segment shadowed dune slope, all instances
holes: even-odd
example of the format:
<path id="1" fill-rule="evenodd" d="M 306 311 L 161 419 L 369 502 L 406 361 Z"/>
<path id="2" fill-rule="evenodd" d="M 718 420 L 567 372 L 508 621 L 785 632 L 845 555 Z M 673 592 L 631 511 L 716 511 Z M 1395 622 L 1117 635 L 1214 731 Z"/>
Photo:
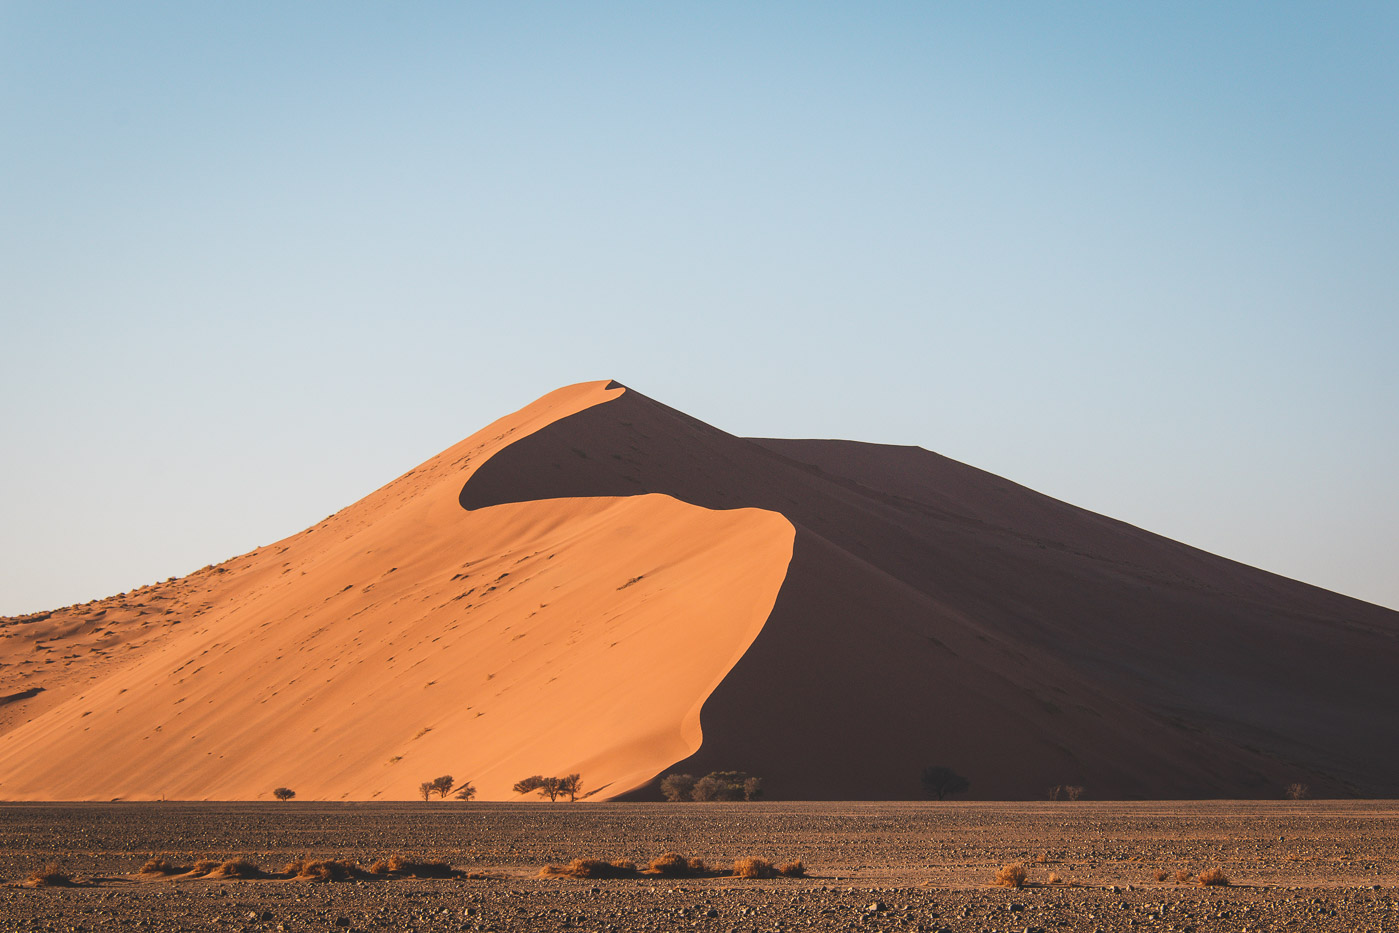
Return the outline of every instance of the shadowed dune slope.
<path id="1" fill-rule="evenodd" d="M 793 527 L 778 514 L 751 509 L 715 512 L 661 495 L 509 503 L 468 513 L 458 505 L 459 490 L 479 464 L 551 421 L 616 398 L 623 390 L 600 383 L 564 389 L 493 425 L 306 532 L 191 576 L 84 606 L 12 621 L 0 628 L 0 696 L 36 691 L 0 707 L 0 799 L 265 798 L 276 785 L 292 786 L 300 799 L 403 799 L 415 796 L 420 782 L 448 773 L 474 781 L 482 799 L 512 799 L 511 784 L 529 774 L 583 773 L 584 789 L 607 796 L 635 786 L 700 747 L 699 707 L 761 629 L 780 587 L 792 549 Z"/>
<path id="2" fill-rule="evenodd" d="M 773 797 L 898 799 L 919 795 L 918 774 L 926 764 L 949 764 L 972 779 L 973 797 L 1036 797 L 1056 783 L 1082 784 L 1098 797 L 1277 796 L 1288 781 L 1306 781 L 1321 793 L 1393 794 L 1399 781 L 1399 613 L 1238 564 L 1064 503 L 922 449 L 831 441 L 744 439 L 733 437 L 630 391 L 613 402 L 553 423 L 486 464 L 462 490 L 462 505 L 475 509 L 498 501 L 662 493 L 711 509 L 755 507 L 784 514 L 798 528 L 793 558 L 772 615 L 754 643 L 704 707 L 705 742 L 694 756 L 668 770 L 744 769 L 763 776 Z"/>
<path id="3" fill-rule="evenodd" d="M 1399 614 L 1235 563 L 1053 499 L 925 450 L 848 442 L 736 438 L 611 382 L 565 387 L 482 431 L 310 530 L 191 576 L 78 607 L 3 622 L 0 640 L 0 798 L 257 797 L 284 783 L 304 798 L 399 799 L 442 772 L 475 780 L 485 799 L 505 799 L 520 776 L 578 771 L 600 796 L 654 797 L 662 773 L 740 769 L 762 776 L 773 798 L 894 799 L 917 797 L 922 767 L 945 763 L 971 779 L 973 797 L 1033 799 L 1055 784 L 1083 784 L 1094 797 L 1277 797 L 1287 782 L 1307 781 L 1317 793 L 1392 795 L 1399 785 Z"/>

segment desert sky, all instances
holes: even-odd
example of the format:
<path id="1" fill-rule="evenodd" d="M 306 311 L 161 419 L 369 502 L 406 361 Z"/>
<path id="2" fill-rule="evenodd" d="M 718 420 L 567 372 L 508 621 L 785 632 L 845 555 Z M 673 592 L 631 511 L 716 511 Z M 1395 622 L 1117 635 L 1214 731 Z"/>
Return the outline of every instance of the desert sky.
<path id="1" fill-rule="evenodd" d="M 612 378 L 736 435 L 855 439 L 925 447 L 1064 500 L 1245 563 L 1390 607 L 1399 606 L 1399 431 L 1399 265 L 1398 9 L 1392 4 L 1059 4 L 1033 9 L 937 4 L 349 4 L 155 4 L 111 6 L 9 3 L 0 8 L 0 431 L 0 615 L 51 609 L 183 575 L 296 534 L 557 386 Z"/>

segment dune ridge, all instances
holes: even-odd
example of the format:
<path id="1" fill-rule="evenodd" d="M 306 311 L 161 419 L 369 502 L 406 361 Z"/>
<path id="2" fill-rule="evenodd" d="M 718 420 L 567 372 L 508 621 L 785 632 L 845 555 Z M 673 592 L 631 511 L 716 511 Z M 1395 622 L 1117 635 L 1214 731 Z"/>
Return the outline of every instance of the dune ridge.
<path id="1" fill-rule="evenodd" d="M 617 384 L 600 382 L 562 388 L 478 433 L 306 532 L 181 580 L 47 615 L 7 621 L 0 633 L 0 697 L 42 686 L 42 692 L 0 706 L 0 798 L 95 799 L 119 796 L 257 797 L 284 783 L 304 797 L 401 800 L 438 772 L 474 779 L 484 799 L 510 799 L 509 784 L 526 774 L 580 771 L 599 798 L 655 798 L 662 773 L 741 769 L 762 776 L 773 798 L 908 799 L 922 795 L 917 775 L 928 764 L 947 764 L 970 777 L 975 798 L 1038 798 L 1053 784 L 1082 784 L 1096 798 L 1276 797 L 1293 780 L 1324 794 L 1387 795 L 1399 776 L 1399 614 L 1240 564 L 1075 507 L 925 450 L 841 441 L 737 438 Z"/>
<path id="2" fill-rule="evenodd" d="M 513 503 L 467 513 L 457 503 L 459 489 L 479 465 L 520 438 L 580 409 L 610 402 L 625 390 L 595 382 L 560 390 L 471 437 L 308 531 L 182 580 L 4 627 L 4 685 L 46 685 L 33 699 L 11 705 L 0 741 L 0 797 L 8 799 L 264 798 L 279 784 L 296 788 L 299 799 L 412 799 L 420 783 L 447 772 L 475 783 L 481 799 L 512 799 L 511 784 L 530 773 L 584 773 L 584 792 L 631 788 L 701 745 L 700 706 L 761 628 L 785 573 L 793 530 L 781 516 L 752 509 L 713 512 L 660 495 Z M 58 671 L 34 658 L 36 645 L 65 653 Z"/>

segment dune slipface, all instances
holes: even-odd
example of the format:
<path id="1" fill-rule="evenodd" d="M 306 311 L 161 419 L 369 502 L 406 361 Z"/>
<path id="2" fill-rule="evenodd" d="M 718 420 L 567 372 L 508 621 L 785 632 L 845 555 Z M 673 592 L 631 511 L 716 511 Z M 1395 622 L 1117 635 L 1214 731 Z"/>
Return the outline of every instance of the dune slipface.
<path id="1" fill-rule="evenodd" d="M 510 785 L 525 775 L 579 772 L 597 797 L 654 796 L 661 773 L 739 769 L 761 775 L 774 798 L 916 798 L 923 766 L 946 763 L 972 780 L 972 797 L 1030 798 L 1059 783 L 1083 784 L 1095 797 L 1277 797 L 1286 783 L 1304 780 L 1318 793 L 1390 795 L 1399 770 L 1399 614 L 1226 560 L 1055 500 L 924 450 L 844 442 L 736 438 L 610 382 L 565 387 L 490 426 L 306 532 L 190 576 L 82 606 L 4 621 L 0 644 L 0 799 L 258 798 L 285 784 L 307 799 L 413 798 L 420 782 L 446 772 L 475 781 L 482 799 L 511 799 Z"/>

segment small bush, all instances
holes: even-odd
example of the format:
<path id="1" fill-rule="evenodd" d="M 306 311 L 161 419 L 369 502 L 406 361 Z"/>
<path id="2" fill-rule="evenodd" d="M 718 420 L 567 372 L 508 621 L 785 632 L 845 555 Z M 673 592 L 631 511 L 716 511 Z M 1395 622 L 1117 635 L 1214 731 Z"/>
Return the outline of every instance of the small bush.
<path id="1" fill-rule="evenodd" d="M 280 801 L 286 801 L 296 797 L 296 792 L 290 788 L 284 787 L 278 787 L 271 792 L 275 798 Z"/>
<path id="2" fill-rule="evenodd" d="M 376 861 L 368 869 L 370 873 L 381 876 L 390 875 L 418 878 L 451 878 L 457 874 L 447 863 L 439 861 L 422 861 L 396 854 L 385 860 Z"/>
<path id="3" fill-rule="evenodd" d="M 1047 882 L 1052 885 L 1058 885 L 1064 883 L 1062 878 L 1057 873 L 1051 872 L 1048 877 Z"/>
<path id="4" fill-rule="evenodd" d="M 55 862 L 49 862 L 41 868 L 34 869 L 23 883 L 27 885 L 36 887 L 49 886 L 66 886 L 72 884 L 73 880 L 71 875 L 61 870 L 59 864 Z"/>
<path id="5" fill-rule="evenodd" d="M 736 877 L 747 878 L 771 878 L 777 876 L 778 870 L 769 862 L 760 858 L 746 857 L 734 860 L 733 873 Z"/>
<path id="6" fill-rule="evenodd" d="M 1018 862 L 1004 865 L 998 870 L 994 880 L 994 885 L 1018 888 L 1023 887 L 1029 875 L 1023 864 Z"/>
<path id="7" fill-rule="evenodd" d="M 1202 886 L 1229 886 L 1231 881 L 1223 871 L 1221 867 L 1217 866 L 1200 873 L 1198 877 L 1198 883 Z"/>
<path id="8" fill-rule="evenodd" d="M 176 866 L 164 858 L 160 857 L 153 857 L 143 864 L 138 873 L 142 874 L 171 875 L 183 873 L 187 870 Z"/>
<path id="9" fill-rule="evenodd" d="M 667 801 L 676 802 L 691 800 L 697 779 L 694 775 L 673 773 L 666 776 L 661 783 L 660 788 L 663 795 Z"/>
<path id="10" fill-rule="evenodd" d="M 1186 869 L 1180 869 L 1175 874 L 1174 879 L 1177 884 L 1182 884 L 1187 883 L 1193 880 L 1194 876 L 1192 872 Z"/>
<path id="11" fill-rule="evenodd" d="M 785 877 L 795 877 L 797 878 L 806 877 L 806 869 L 803 861 L 799 860 L 789 862 L 785 863 L 778 867 L 778 873 Z"/>
<path id="12" fill-rule="evenodd" d="M 1310 794 L 1310 789 L 1308 785 L 1304 783 L 1291 783 L 1286 789 L 1286 798 L 1293 800 L 1299 800 L 1306 799 Z"/>
<path id="13" fill-rule="evenodd" d="M 634 863 L 624 859 L 609 862 L 604 860 L 575 858 L 566 866 L 558 866 L 550 865 L 541 870 L 541 874 L 588 879 L 608 879 L 637 877 L 639 873 Z"/>
<path id="14" fill-rule="evenodd" d="M 1158 882 L 1163 882 L 1167 881 L 1169 876 L 1167 870 L 1158 870 L 1155 874 L 1155 880 Z"/>
<path id="15" fill-rule="evenodd" d="M 219 868 L 221 863 L 215 860 L 203 859 L 205 860 L 198 860 L 190 870 L 189 874 L 194 875 L 207 875 Z"/>
<path id="16" fill-rule="evenodd" d="M 239 858 L 225 861 L 212 871 L 208 873 L 208 877 L 213 878 L 240 879 L 250 879 L 263 877 L 263 873 L 257 864 L 247 859 Z"/>
<path id="17" fill-rule="evenodd" d="M 689 860 L 675 852 L 669 852 L 651 861 L 648 867 L 649 872 L 669 877 L 682 877 L 690 873 Z"/>
<path id="18" fill-rule="evenodd" d="M 363 877 L 365 873 L 358 864 L 347 860 L 313 860 L 308 857 L 292 862 L 285 866 L 282 872 L 298 879 L 325 882 L 341 882 Z"/>

